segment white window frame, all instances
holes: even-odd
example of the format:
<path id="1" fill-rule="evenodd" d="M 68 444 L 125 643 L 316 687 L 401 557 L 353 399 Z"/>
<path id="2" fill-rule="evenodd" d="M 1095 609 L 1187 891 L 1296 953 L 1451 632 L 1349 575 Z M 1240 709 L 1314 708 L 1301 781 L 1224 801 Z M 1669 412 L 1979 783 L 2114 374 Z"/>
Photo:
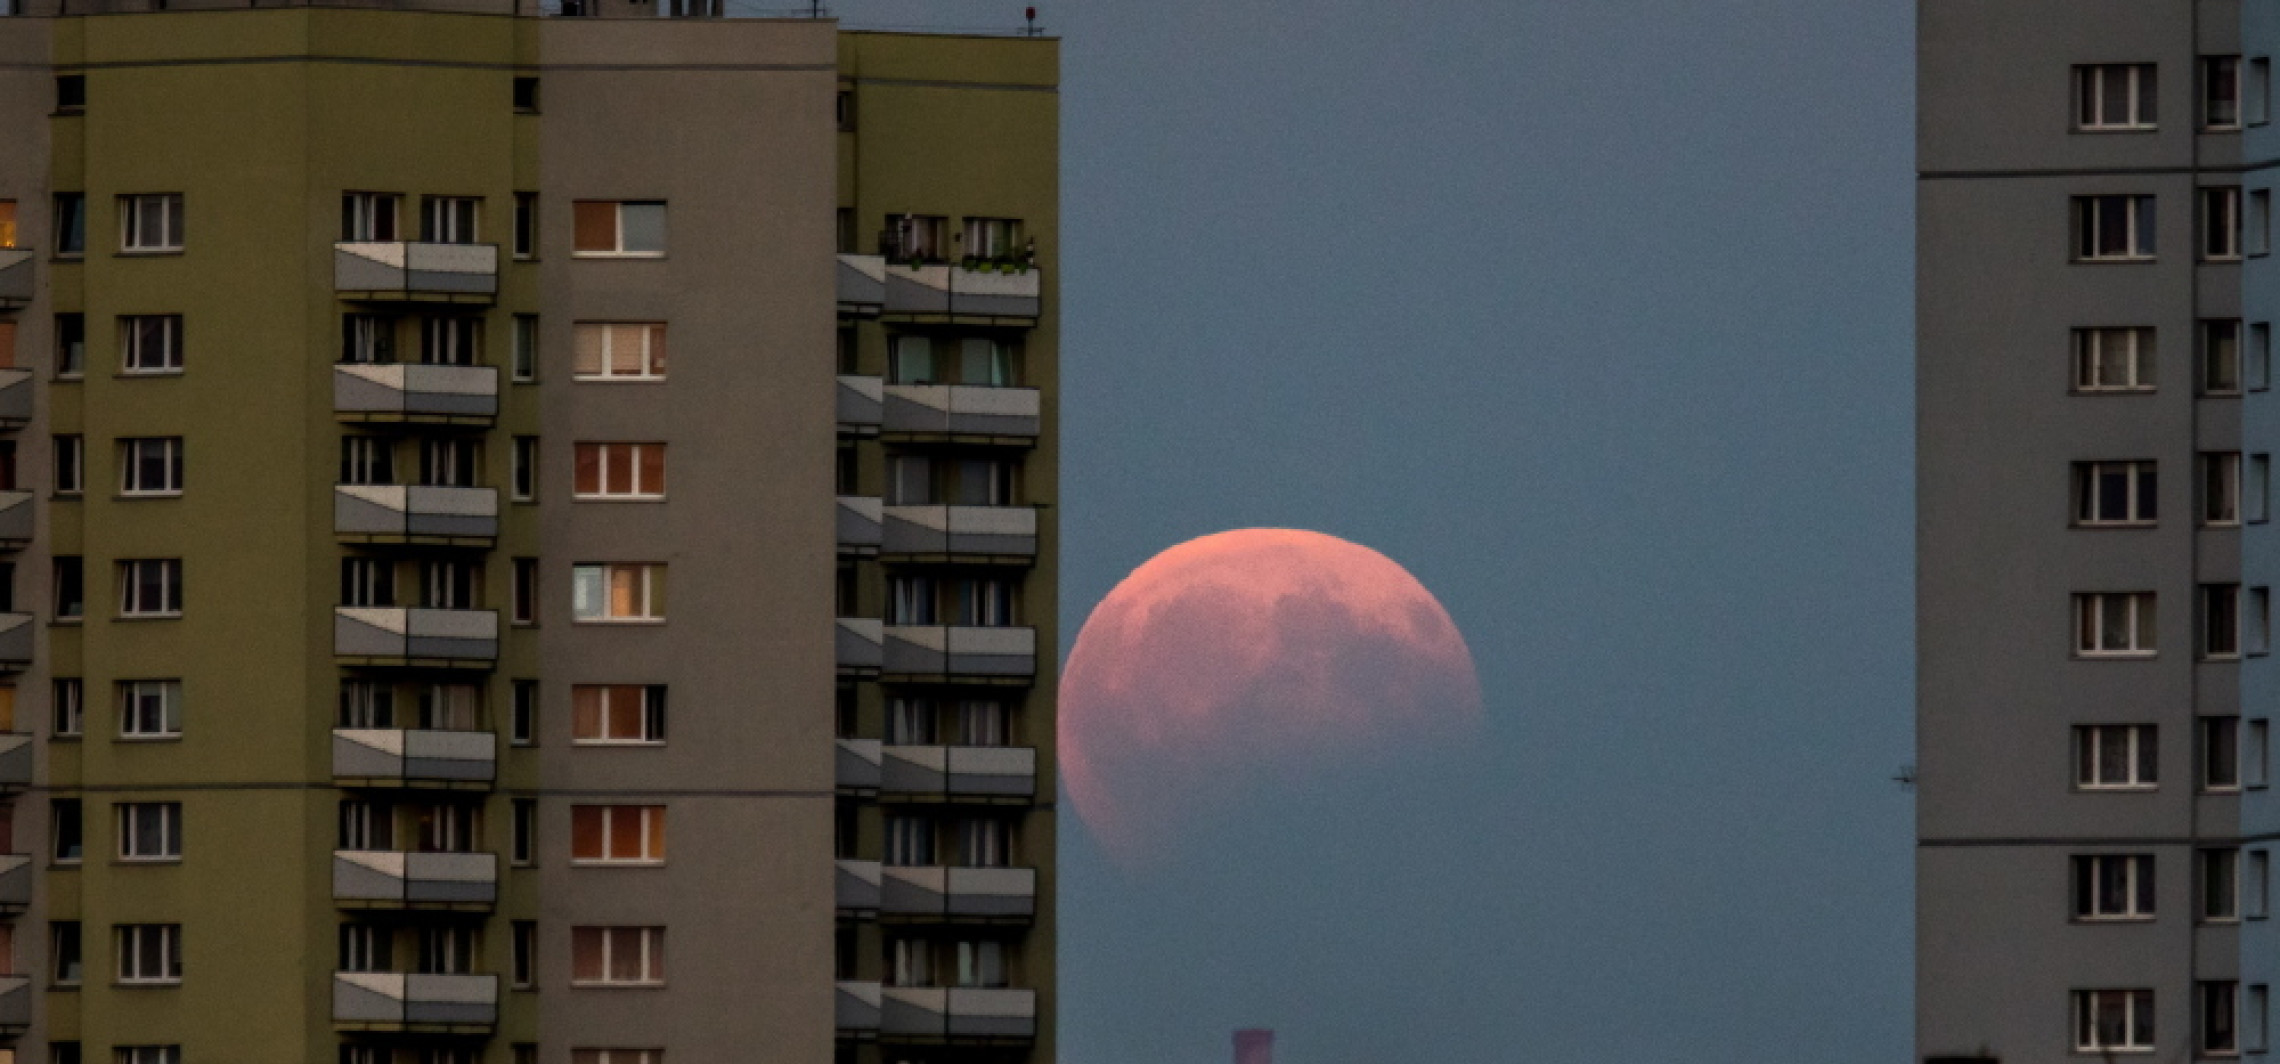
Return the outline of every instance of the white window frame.
<path id="1" fill-rule="evenodd" d="M 119 738 L 133 740 L 178 740 L 182 734 L 182 683 L 178 680 L 124 680 L 118 684 L 119 704 Z"/>
<path id="2" fill-rule="evenodd" d="M 84 679 L 76 677 L 54 679 L 52 685 L 51 724 L 53 736 L 59 738 L 78 738 L 84 735 Z"/>
<path id="3" fill-rule="evenodd" d="M 480 197 L 453 196 L 426 196 L 422 201 L 421 242 L 466 245 L 480 244 L 482 201 Z"/>
<path id="4" fill-rule="evenodd" d="M 183 314 L 147 314 L 120 316 L 121 374 L 138 376 L 178 375 L 184 372 L 185 324 Z M 154 337 L 143 330 L 146 322 L 157 323 Z"/>
<path id="5" fill-rule="evenodd" d="M 2144 132 L 2158 129 L 2157 113 L 2159 82 L 2157 66 L 2151 63 L 2080 64 L 2074 68 L 2074 128 L 2080 132 Z M 2116 78 L 2123 80 L 2123 115 L 2109 116 L 2104 113 L 2106 82 Z"/>
<path id="6" fill-rule="evenodd" d="M 578 684 L 573 686 L 573 714 L 572 743 L 581 746 L 627 746 L 658 747 L 666 744 L 668 732 L 666 715 L 668 703 L 666 686 L 661 684 Z M 627 693 L 639 700 L 641 735 L 636 737 L 620 736 L 612 730 L 612 705 L 616 698 Z M 577 705 L 582 691 L 595 691 L 595 719 L 598 729 L 593 735 L 579 735 Z"/>
<path id="7" fill-rule="evenodd" d="M 581 563 L 573 566 L 573 613 L 575 622 L 585 624 L 655 624 L 664 622 L 665 575 L 667 567 L 664 563 L 613 562 L 609 563 Z M 614 598 L 612 592 L 618 573 L 633 570 L 638 586 L 639 612 L 629 615 L 619 615 L 610 612 Z"/>
<path id="8" fill-rule="evenodd" d="M 657 926 L 573 926 L 573 971 L 571 985 L 581 987 L 651 987 L 665 985 L 664 956 L 665 927 Z M 581 935 L 598 935 L 601 977 L 597 979 L 579 979 L 576 974 L 577 941 Z M 640 978 L 629 980 L 612 979 L 613 960 L 617 951 L 629 946 L 639 950 Z"/>
<path id="9" fill-rule="evenodd" d="M 2075 525 L 2082 528 L 2107 528 L 2154 527 L 2158 521 L 2158 464 L 2148 460 L 2094 461 L 2074 463 Z M 2120 500 L 2126 516 L 2111 520 L 2102 516 L 2108 499 L 2105 489 L 2107 480 L 2117 475 L 2122 479 Z"/>
<path id="10" fill-rule="evenodd" d="M 2072 330 L 2075 363 L 2073 391 L 2086 394 L 2141 394 L 2156 391 L 2157 333 L 2155 328 L 2140 326 L 2079 327 Z M 2123 380 L 2106 380 L 2106 357 L 2110 346 L 2119 347 Z"/>
<path id="11" fill-rule="evenodd" d="M 2159 734 L 2156 724 L 2115 724 L 2111 725 L 2078 725 L 2073 728 L 2076 747 L 2075 789 L 2085 791 L 2150 791 L 2158 789 L 2158 768 Z M 2106 753 L 2119 742 L 2126 766 L 2124 779 L 2106 779 L 2104 771 Z"/>
<path id="12" fill-rule="evenodd" d="M 2074 990 L 2074 1051 L 2081 1053 L 2117 1052 L 2150 1052 L 2154 1049 L 2153 1014 L 2153 990 L 2140 988 Z M 2119 1009 L 2124 1033 L 2122 1041 L 2108 1044 L 2099 1034 L 2099 1022 L 2109 1010 Z"/>
<path id="13" fill-rule="evenodd" d="M 2087 659 L 2138 659 L 2154 657 L 2158 652 L 2158 599 L 2154 592 L 2079 592 L 2072 595 L 2075 617 L 2074 656 Z M 2117 610 L 2124 611 L 2123 623 L 2128 632 L 2128 639 L 2125 645 L 2108 646 L 2103 641 L 2107 616 Z"/>
<path id="14" fill-rule="evenodd" d="M 182 614 L 182 594 L 183 564 L 181 559 L 126 559 L 118 562 L 119 588 L 119 616 L 123 618 L 179 618 Z M 155 568 L 157 602 L 144 602 L 143 588 L 146 569 Z"/>
<path id="15" fill-rule="evenodd" d="M 342 241 L 356 243 L 386 243 L 402 240 L 401 215 L 402 195 L 397 193 L 349 191 L 342 194 Z"/>
<path id="16" fill-rule="evenodd" d="M 179 863 L 182 859 L 182 804 L 178 802 L 132 802 L 116 804 L 117 858 L 124 863 Z M 157 837 L 155 852 L 140 852 L 140 832 L 146 820 L 154 822 Z"/>
<path id="17" fill-rule="evenodd" d="M 179 1045 L 136 1045 L 114 1047 L 114 1064 L 181 1064 L 181 1050 Z"/>
<path id="18" fill-rule="evenodd" d="M 580 501 L 619 501 L 658 502 L 666 499 L 666 484 L 643 484 L 646 452 L 654 448 L 660 455 L 658 466 L 660 478 L 670 482 L 663 463 L 667 445 L 662 442 L 620 442 L 583 441 L 574 443 L 573 499 Z M 630 450 L 630 473 L 633 483 L 622 490 L 610 480 L 611 459 L 619 449 Z M 580 491 L 577 487 L 577 473 L 582 470 L 589 450 L 593 455 L 598 485 L 596 491 Z"/>
<path id="19" fill-rule="evenodd" d="M 178 985 L 182 982 L 181 924 L 123 924 L 116 927 L 115 942 L 117 982 L 124 985 Z"/>
<path id="20" fill-rule="evenodd" d="M 118 198 L 120 217 L 120 250 L 122 254 L 166 254 L 183 252 L 185 245 L 185 209 L 183 193 L 147 193 L 123 195 Z"/>
<path id="21" fill-rule="evenodd" d="M 120 439 L 120 474 L 119 495 L 130 498 L 175 497 L 182 495 L 184 482 L 183 441 L 181 437 L 142 437 Z M 159 483 L 150 485 L 140 483 L 148 451 L 155 451 L 158 465 Z"/>
<path id="22" fill-rule="evenodd" d="M 2071 919 L 2080 923 L 2146 922 L 2157 918 L 2158 899 L 2151 894 L 2157 888 L 2154 857 L 2147 854 L 2076 854 L 2070 858 L 2073 893 Z M 2104 890 L 2108 877 L 2119 871 L 2122 899 L 2119 909 L 2104 906 Z"/>
<path id="23" fill-rule="evenodd" d="M 667 807 L 662 805 L 572 805 L 573 840 L 579 835 L 577 822 L 582 816 L 596 818 L 599 826 L 598 836 L 601 852 L 599 856 L 578 856 L 573 848 L 570 864 L 581 867 L 628 866 L 633 867 L 658 867 L 667 863 L 664 848 L 666 812 Z M 628 830 L 619 822 L 631 819 L 631 845 L 636 856 L 628 857 L 612 855 Z M 652 843 L 657 844 L 657 857 L 649 856 Z"/>
<path id="24" fill-rule="evenodd" d="M 654 321 L 588 321 L 573 323 L 574 355 L 573 380 L 579 382 L 631 383 L 638 382 L 659 382 L 667 379 L 670 364 L 657 353 L 662 346 L 669 352 L 667 323 Z M 625 336 L 637 337 L 640 347 L 636 373 L 618 372 L 617 346 Z M 599 355 L 598 371 L 580 365 L 576 362 L 590 346 Z"/>
<path id="25" fill-rule="evenodd" d="M 2150 194 L 2121 193 L 2077 196 L 2072 198 L 2072 214 L 2074 261 L 2089 263 L 2144 263 L 2157 259 L 2158 199 Z M 2122 206 L 2119 237 L 2124 250 L 2113 254 L 2104 251 L 2109 223 L 2104 208 L 2114 205 Z"/>

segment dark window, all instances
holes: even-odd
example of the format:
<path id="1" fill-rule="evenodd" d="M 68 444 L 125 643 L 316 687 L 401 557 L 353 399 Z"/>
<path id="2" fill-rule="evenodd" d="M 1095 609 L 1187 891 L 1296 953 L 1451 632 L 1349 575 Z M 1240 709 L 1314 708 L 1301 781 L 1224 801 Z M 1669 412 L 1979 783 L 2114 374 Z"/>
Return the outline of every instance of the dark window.
<path id="1" fill-rule="evenodd" d="M 513 939 L 513 958 L 512 985 L 517 988 L 532 988 L 536 982 L 537 926 L 533 921 L 516 921 L 512 923 Z M 517 1046 L 518 1051 L 525 1047 Z"/>
<path id="2" fill-rule="evenodd" d="M 83 859 L 83 838 L 81 804 L 78 799 L 56 799 L 51 804 L 52 825 L 51 834 L 53 859 L 60 863 L 77 863 Z"/>
<path id="3" fill-rule="evenodd" d="M 536 733 L 538 710 L 538 682 L 534 680 L 514 680 L 513 685 L 513 699 L 511 729 L 511 742 L 516 745 L 528 746 L 536 744 Z"/>
<path id="4" fill-rule="evenodd" d="M 512 806 L 512 838 L 511 863 L 520 866 L 529 866 L 535 864 L 535 853 L 537 822 L 537 806 L 535 801 L 530 799 L 514 799 Z"/>
<path id="5" fill-rule="evenodd" d="M 536 624 L 538 619 L 538 587 L 539 577 L 538 560 L 534 558 L 516 558 L 513 567 L 513 623 L 527 625 Z"/>
<path id="6" fill-rule="evenodd" d="M 532 192 L 517 192 L 515 196 L 515 213 L 513 231 L 513 254 L 515 258 L 526 259 L 536 258 L 538 243 L 538 223 L 537 194 Z"/>
<path id="7" fill-rule="evenodd" d="M 84 109 L 87 100 L 86 79 L 84 75 L 63 75 L 56 78 L 56 90 L 57 110 L 62 111 L 78 111 Z"/>
<path id="8" fill-rule="evenodd" d="M 59 621 L 81 619 L 84 613 L 83 560 L 77 556 L 59 556 L 54 559 L 54 587 L 55 591 L 54 618 Z"/>
<path id="9" fill-rule="evenodd" d="M 55 315 L 56 357 L 56 375 L 60 377 L 78 377 L 84 373 L 85 330 L 85 315 L 78 313 L 64 313 Z"/>
<path id="10" fill-rule="evenodd" d="M 60 257 L 83 256 L 85 248 L 86 201 L 84 193 L 56 193 L 53 198 L 55 254 Z"/>
<path id="11" fill-rule="evenodd" d="M 536 112 L 539 108 L 539 79 L 535 77 L 515 77 L 513 81 L 512 92 L 513 108 L 520 112 Z"/>

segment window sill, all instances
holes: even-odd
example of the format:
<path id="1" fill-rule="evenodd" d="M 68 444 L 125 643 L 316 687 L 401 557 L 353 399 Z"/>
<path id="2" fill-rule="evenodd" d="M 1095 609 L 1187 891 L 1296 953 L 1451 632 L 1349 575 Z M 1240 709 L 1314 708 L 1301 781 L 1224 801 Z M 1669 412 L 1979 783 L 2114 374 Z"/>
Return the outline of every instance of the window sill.
<path id="1" fill-rule="evenodd" d="M 2125 784 L 2113 785 L 2077 784 L 2074 788 L 2075 793 L 2082 794 L 2149 794 L 2158 792 L 2158 784 Z"/>
<path id="2" fill-rule="evenodd" d="M 181 377 L 185 373 L 181 367 L 164 369 L 125 369 L 114 375 L 114 379 Z"/>
<path id="3" fill-rule="evenodd" d="M 573 868 L 666 868 L 666 862 L 661 860 L 652 861 L 574 859 L 570 863 Z"/>
<path id="4" fill-rule="evenodd" d="M 2078 916 L 2071 917 L 2071 922 L 2077 925 L 2149 924 L 2155 922 L 2156 917 L 2152 915 Z"/>
<path id="5" fill-rule="evenodd" d="M 662 503 L 667 501 L 668 497 L 664 495 L 604 495 L 574 494 L 572 498 L 574 502 L 585 503 Z"/>
<path id="6" fill-rule="evenodd" d="M 2077 125 L 2070 128 L 2072 133 L 2089 135 L 2140 134 L 2159 133 L 2159 125 L 2125 125 L 2083 126 Z"/>
<path id="7" fill-rule="evenodd" d="M 2155 387 L 2108 388 L 2077 388 L 2070 389 L 2069 395 L 2080 397 L 2152 396 L 2158 393 Z"/>
<path id="8" fill-rule="evenodd" d="M 116 737 L 115 742 L 136 744 L 171 743 L 181 741 L 182 736 L 179 732 L 171 734 L 123 734 Z"/>
<path id="9" fill-rule="evenodd" d="M 2075 660 L 2082 661 L 2109 662 L 2146 661 L 2158 659 L 2158 651 L 2090 651 L 2076 650 L 2072 656 Z"/>
<path id="10" fill-rule="evenodd" d="M 51 256 L 48 261 L 57 265 L 81 263 L 85 258 L 84 252 L 72 253 L 63 253 L 59 252 Z"/>
<path id="11" fill-rule="evenodd" d="M 2158 521 L 2085 522 L 2077 521 L 2071 527 L 2081 530 L 2099 531 L 2104 530 L 2141 530 L 2158 528 Z"/>
<path id="12" fill-rule="evenodd" d="M 664 741 L 652 740 L 609 740 L 573 739 L 572 746 L 580 748 L 622 749 L 652 749 L 663 748 L 668 744 Z"/>
<path id="13" fill-rule="evenodd" d="M 56 616 L 51 622 L 51 627 L 82 627 L 84 623 L 84 615 Z"/>
<path id="14" fill-rule="evenodd" d="M 659 261 L 667 258 L 666 252 L 580 251 L 574 250 L 572 254 L 573 259 L 594 260 L 624 260 Z"/>
<path id="15" fill-rule="evenodd" d="M 157 866 L 179 866 L 183 863 L 180 855 L 170 857 L 153 857 L 147 858 L 125 857 L 118 858 L 113 861 L 114 866 L 140 867 Z"/>
<path id="16" fill-rule="evenodd" d="M 574 989 L 627 990 L 661 990 L 667 988 L 667 984 L 661 981 L 655 982 L 607 982 L 579 981 L 573 980 L 569 985 Z"/>
<path id="17" fill-rule="evenodd" d="M 162 499 L 180 499 L 184 493 L 180 490 L 164 491 L 141 492 L 123 491 L 113 495 L 116 501 L 132 501 Z"/>
<path id="18" fill-rule="evenodd" d="M 122 622 L 179 620 L 183 616 L 181 612 L 176 612 L 123 614 L 116 615 L 113 620 Z"/>
<path id="19" fill-rule="evenodd" d="M 605 626 L 658 627 L 666 623 L 666 618 L 658 617 L 656 618 L 574 618 L 573 623 L 580 625 Z"/>
<path id="20" fill-rule="evenodd" d="M 576 383 L 639 384 L 664 384 L 667 380 L 666 376 L 604 375 L 574 375 L 571 380 Z"/>
<path id="21" fill-rule="evenodd" d="M 181 247 L 172 247 L 168 248 L 153 248 L 147 249 L 123 248 L 116 253 L 114 257 L 123 258 L 153 258 L 180 257 L 185 254 L 185 249 Z"/>
<path id="22" fill-rule="evenodd" d="M 2114 256 L 2112 257 L 2073 257 L 2070 262 L 2077 265 L 2150 265 L 2158 262 L 2157 256 Z"/>

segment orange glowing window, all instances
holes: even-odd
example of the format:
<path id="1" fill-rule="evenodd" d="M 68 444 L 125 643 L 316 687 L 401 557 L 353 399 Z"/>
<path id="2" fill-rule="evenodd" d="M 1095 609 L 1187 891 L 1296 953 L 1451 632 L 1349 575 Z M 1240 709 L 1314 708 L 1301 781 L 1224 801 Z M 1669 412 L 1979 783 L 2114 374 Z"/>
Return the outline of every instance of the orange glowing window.
<path id="1" fill-rule="evenodd" d="M 665 857 L 665 806 L 573 806 L 573 862 L 585 864 L 661 864 Z"/>
<path id="2" fill-rule="evenodd" d="M 652 499 L 662 498 L 665 492 L 665 445 L 661 443 L 578 443 L 575 449 L 575 470 L 574 493 L 579 498 L 619 498 Z"/>
<path id="3" fill-rule="evenodd" d="M 580 744 L 657 744 L 665 741 L 665 686 L 621 685 L 575 685 L 572 692 L 573 741 Z"/>
<path id="4" fill-rule="evenodd" d="M 0 200 L 0 248 L 14 248 L 18 246 L 18 230 L 17 203 L 12 200 Z"/>

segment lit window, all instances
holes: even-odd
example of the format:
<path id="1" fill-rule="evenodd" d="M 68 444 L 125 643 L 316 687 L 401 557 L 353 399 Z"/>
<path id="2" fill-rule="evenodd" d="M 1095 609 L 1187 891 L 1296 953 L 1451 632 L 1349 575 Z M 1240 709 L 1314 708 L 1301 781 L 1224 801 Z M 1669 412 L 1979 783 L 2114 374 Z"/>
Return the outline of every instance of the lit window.
<path id="1" fill-rule="evenodd" d="M 2086 131 L 2134 131 L 2156 129 L 2157 97 L 2157 77 L 2155 64 L 2105 64 L 2074 67 L 2076 95 L 2076 128 Z"/>
<path id="2" fill-rule="evenodd" d="M 666 733 L 666 687 L 662 685 L 575 685 L 572 690 L 573 708 L 573 740 L 579 744 L 602 745 L 656 745 L 664 742 Z"/>
<path id="3" fill-rule="evenodd" d="M 662 499 L 665 493 L 665 445 L 661 443 L 578 443 L 575 448 L 574 496 L 583 499 Z"/>
<path id="4" fill-rule="evenodd" d="M 2150 790 L 2158 783 L 2158 731 L 2154 725 L 2091 725 L 2075 727 L 2074 731 L 2077 759 L 2076 786 L 2088 790 Z"/>
<path id="5" fill-rule="evenodd" d="M 664 983 L 664 927 L 573 927 L 573 985 L 658 985 Z"/>
<path id="6" fill-rule="evenodd" d="M 2075 652 L 2083 657 L 2133 657 L 2150 656 L 2156 652 L 2156 596 L 2150 592 L 2125 592 L 2121 593 L 2087 593 L 2073 595 L 2076 629 Z"/>
<path id="7" fill-rule="evenodd" d="M 665 566 L 661 564 L 614 563 L 577 565 L 573 571 L 573 603 L 575 619 L 582 622 L 654 621 L 664 619 L 665 599 Z"/>
<path id="8" fill-rule="evenodd" d="M 0 249 L 13 249 L 19 247 L 19 233 L 17 203 L 11 199 L 0 199 Z"/>
<path id="9" fill-rule="evenodd" d="M 132 253 L 178 252 L 184 249 L 184 198 L 181 193 L 121 196 L 118 201 L 121 217 L 121 251 Z"/>
<path id="10" fill-rule="evenodd" d="M 573 806 L 573 864 L 662 864 L 665 856 L 665 806 Z"/>
<path id="11" fill-rule="evenodd" d="M 583 257 L 662 257 L 666 249 L 666 204 L 658 201 L 576 201 L 574 205 L 574 254 Z"/>
<path id="12" fill-rule="evenodd" d="M 580 380 L 658 380 L 666 376 L 666 327 L 664 323 L 579 323 L 574 326 L 575 363 L 573 369 L 574 378 Z"/>

